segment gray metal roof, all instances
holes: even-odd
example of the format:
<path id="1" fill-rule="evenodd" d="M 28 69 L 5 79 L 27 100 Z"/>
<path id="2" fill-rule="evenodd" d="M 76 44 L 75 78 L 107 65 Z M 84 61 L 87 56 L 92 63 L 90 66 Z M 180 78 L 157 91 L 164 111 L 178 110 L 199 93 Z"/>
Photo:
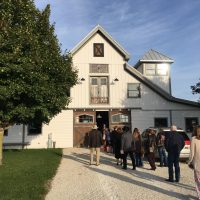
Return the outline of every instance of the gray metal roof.
<path id="1" fill-rule="evenodd" d="M 167 56 L 160 53 L 159 52 L 152 49 L 151 49 L 146 53 L 145 53 L 139 61 L 142 62 L 164 62 L 173 63 L 174 61 L 174 60 Z"/>
<path id="2" fill-rule="evenodd" d="M 161 88 L 148 79 L 136 69 L 128 64 L 127 62 L 124 67 L 126 71 L 127 71 L 131 74 L 138 80 L 143 83 L 150 88 L 155 92 L 167 100 L 171 102 L 179 103 L 187 105 L 194 106 L 200 108 L 200 103 L 187 100 L 178 98 L 176 98 L 172 96 Z"/>
<path id="3" fill-rule="evenodd" d="M 126 60 L 129 60 L 130 56 L 128 52 L 117 42 L 113 39 L 111 35 L 110 35 L 99 25 L 98 25 L 81 41 L 70 51 L 72 55 L 76 53 L 86 42 L 87 44 L 87 42 L 92 36 L 98 32 L 100 32 L 120 53 L 124 56 Z"/>

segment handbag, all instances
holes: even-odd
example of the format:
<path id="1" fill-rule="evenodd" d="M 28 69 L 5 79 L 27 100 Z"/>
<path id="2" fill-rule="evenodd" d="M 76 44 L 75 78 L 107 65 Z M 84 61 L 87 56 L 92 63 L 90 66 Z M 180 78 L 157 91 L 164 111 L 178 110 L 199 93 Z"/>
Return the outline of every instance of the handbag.
<path id="1" fill-rule="evenodd" d="M 189 163 L 188 165 L 190 169 L 194 169 L 194 167 L 192 163 Z"/>
<path id="2" fill-rule="evenodd" d="M 154 152 L 154 147 L 152 146 L 153 147 L 149 147 L 149 151 L 150 153 Z"/>

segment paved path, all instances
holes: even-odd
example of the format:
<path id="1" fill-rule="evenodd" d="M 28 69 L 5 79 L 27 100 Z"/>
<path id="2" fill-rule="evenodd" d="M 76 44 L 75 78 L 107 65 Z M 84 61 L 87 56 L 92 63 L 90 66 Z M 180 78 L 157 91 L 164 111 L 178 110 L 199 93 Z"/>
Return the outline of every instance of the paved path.
<path id="1" fill-rule="evenodd" d="M 89 166 L 89 149 L 73 148 L 63 149 L 63 158 L 59 167 L 57 173 L 52 182 L 52 187 L 50 191 L 46 196 L 46 200 L 113 200 L 162 200 L 173 200 L 177 199 L 184 200 L 197 200 L 196 196 L 196 192 L 194 188 L 193 173 L 184 163 L 181 163 L 181 179 L 180 183 L 169 183 L 164 180 L 167 176 L 167 168 L 159 168 L 155 171 L 148 170 L 149 166 L 145 161 L 144 168 L 139 168 L 135 171 L 131 170 L 131 166 L 129 165 L 127 170 L 122 170 L 121 167 L 116 165 L 115 160 L 112 154 L 101 153 L 101 165 L 97 166 Z"/>

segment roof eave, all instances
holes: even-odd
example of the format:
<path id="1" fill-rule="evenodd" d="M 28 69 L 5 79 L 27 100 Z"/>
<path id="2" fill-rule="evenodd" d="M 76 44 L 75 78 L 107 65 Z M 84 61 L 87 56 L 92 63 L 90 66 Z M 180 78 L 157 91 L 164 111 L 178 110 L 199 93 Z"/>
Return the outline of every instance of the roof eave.
<path id="1" fill-rule="evenodd" d="M 155 63 L 155 62 L 158 63 L 156 62 L 161 63 L 172 63 L 175 61 L 173 60 L 139 60 L 139 62 L 143 63 L 146 62 L 152 63 L 150 62 Z"/>
<path id="2" fill-rule="evenodd" d="M 138 71 L 127 63 L 124 66 L 125 70 L 127 70 L 131 73 L 140 81 L 146 85 L 158 94 L 164 98 L 169 101 L 183 104 L 193 106 L 200 108 L 200 103 L 183 99 L 176 98 L 172 96 L 165 91 L 163 89 L 156 85 L 145 77 Z"/>
<path id="3" fill-rule="evenodd" d="M 72 55 L 76 53 L 90 38 L 99 31 L 116 47 L 121 53 L 124 57 L 127 62 L 130 58 L 130 54 L 119 44 L 99 25 L 97 25 L 92 31 L 87 34 L 87 36 L 82 39 L 70 52 Z"/>

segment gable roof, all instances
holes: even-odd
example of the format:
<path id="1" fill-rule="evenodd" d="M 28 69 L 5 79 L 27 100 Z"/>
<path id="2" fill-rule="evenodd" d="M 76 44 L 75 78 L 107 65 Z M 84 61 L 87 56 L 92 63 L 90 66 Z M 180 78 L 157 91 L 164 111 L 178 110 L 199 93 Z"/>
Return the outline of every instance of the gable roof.
<path id="1" fill-rule="evenodd" d="M 138 80 L 142 83 L 149 87 L 150 88 L 155 92 L 167 100 L 172 102 L 179 103 L 192 106 L 199 107 L 200 109 L 200 103 L 191 101 L 178 98 L 176 98 L 172 96 L 164 90 L 158 86 L 141 74 L 138 70 L 131 66 L 127 63 L 124 66 L 125 70 L 135 77 Z"/>
<path id="2" fill-rule="evenodd" d="M 159 52 L 152 49 L 151 49 L 143 55 L 139 61 L 142 62 L 164 62 L 173 63 L 174 61 L 174 60 L 167 56 L 163 54 L 162 54 Z"/>
<path id="3" fill-rule="evenodd" d="M 125 60 L 129 60 L 130 56 L 128 52 L 117 42 L 113 39 L 111 35 L 110 35 L 99 25 L 98 25 L 89 33 L 88 34 L 83 40 L 82 40 L 70 51 L 72 55 L 74 54 L 86 43 L 97 33 L 99 33 L 103 35 L 111 44 L 115 48 L 125 57 Z"/>

